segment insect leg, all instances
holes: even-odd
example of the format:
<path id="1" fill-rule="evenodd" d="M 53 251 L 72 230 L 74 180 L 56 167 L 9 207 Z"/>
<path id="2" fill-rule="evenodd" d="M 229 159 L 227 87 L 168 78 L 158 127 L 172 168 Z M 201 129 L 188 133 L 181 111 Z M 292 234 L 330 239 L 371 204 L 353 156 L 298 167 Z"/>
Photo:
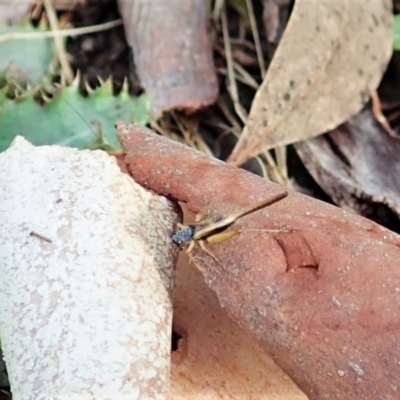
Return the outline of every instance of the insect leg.
<path id="1" fill-rule="evenodd" d="M 210 257 L 214 259 L 214 261 L 219 262 L 218 258 L 210 251 L 207 248 L 204 240 L 200 240 L 196 241 L 198 242 L 203 251 L 205 251 Z"/>
<path id="2" fill-rule="evenodd" d="M 193 239 L 189 244 L 187 248 L 186 247 L 185 252 L 189 255 L 193 250 L 195 246 L 196 243 Z"/>

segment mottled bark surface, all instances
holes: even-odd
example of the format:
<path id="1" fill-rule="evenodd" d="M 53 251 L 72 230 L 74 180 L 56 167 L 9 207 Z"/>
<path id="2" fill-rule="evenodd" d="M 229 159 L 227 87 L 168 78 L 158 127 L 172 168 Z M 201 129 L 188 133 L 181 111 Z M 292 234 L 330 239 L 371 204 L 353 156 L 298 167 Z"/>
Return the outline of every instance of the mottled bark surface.
<path id="1" fill-rule="evenodd" d="M 208 17 L 208 2 L 201 0 L 182 1 L 178 0 L 165 2 L 144 0 L 119 0 L 118 4 L 124 23 L 126 38 L 133 51 L 134 63 L 141 83 L 147 92 L 154 96 L 153 112 L 157 115 L 164 111 L 176 108 L 181 108 L 189 112 L 213 103 L 216 99 L 218 94 L 218 83 L 212 57 L 212 47 L 207 33 Z"/>
<path id="2" fill-rule="evenodd" d="M 243 232 L 231 240 L 208 247 L 218 258 L 218 264 L 199 249 L 194 256 L 205 277 L 206 282 L 217 294 L 220 304 L 226 308 L 231 317 L 254 336 L 271 356 L 311 399 L 331 398 L 394 399 L 399 398 L 400 364 L 400 311 L 398 306 L 400 299 L 399 236 L 363 218 L 292 191 L 287 198 L 266 209 L 241 220 L 238 225 L 254 228 L 284 228 L 291 231 L 274 234 L 253 231 Z M 196 213 L 223 214 L 282 190 L 278 185 L 223 163 L 164 138 L 156 136 L 147 130 L 120 123 L 117 128 L 126 153 L 126 163 L 135 180 L 158 193 L 186 202 L 189 209 Z"/>

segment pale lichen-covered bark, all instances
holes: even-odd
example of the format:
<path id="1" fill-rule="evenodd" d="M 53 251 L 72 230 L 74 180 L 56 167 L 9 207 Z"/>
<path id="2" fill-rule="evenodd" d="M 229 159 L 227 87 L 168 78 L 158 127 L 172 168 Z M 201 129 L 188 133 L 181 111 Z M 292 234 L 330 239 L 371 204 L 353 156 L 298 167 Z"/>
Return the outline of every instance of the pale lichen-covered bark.
<path id="1" fill-rule="evenodd" d="M 19 137 L 8 150 L 0 155 L 0 334 L 14 399 L 164 399 L 168 393 L 171 320 L 171 278 L 174 255 L 169 235 L 177 218 L 167 201 L 146 192 L 129 177 L 120 171 L 114 159 L 101 151 L 83 151 L 55 146 L 34 147 Z"/>

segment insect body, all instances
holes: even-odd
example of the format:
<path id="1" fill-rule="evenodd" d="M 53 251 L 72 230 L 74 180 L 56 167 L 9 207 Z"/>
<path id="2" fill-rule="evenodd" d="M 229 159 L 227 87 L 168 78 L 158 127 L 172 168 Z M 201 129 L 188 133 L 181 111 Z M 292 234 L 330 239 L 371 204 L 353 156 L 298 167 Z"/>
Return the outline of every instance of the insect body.
<path id="1" fill-rule="evenodd" d="M 182 225 L 183 224 L 178 224 L 179 230 L 173 233 L 172 237 L 172 241 L 176 244 L 180 246 L 184 246 L 182 245 L 188 244 L 194 240 L 193 237 L 196 231 L 196 227 L 194 224 L 186 226 Z"/>
<path id="2" fill-rule="evenodd" d="M 227 228 L 240 218 L 272 204 L 286 197 L 289 194 L 285 191 L 256 203 L 246 206 L 239 210 L 223 217 L 220 216 L 201 220 L 188 225 L 178 224 L 179 230 L 172 235 L 172 241 L 176 244 L 180 246 L 188 245 L 185 251 L 186 251 L 189 255 L 197 243 L 201 248 L 207 252 L 212 258 L 217 259 L 205 246 L 205 242 L 216 243 L 229 239 L 239 233 L 239 230 L 226 231 Z"/>

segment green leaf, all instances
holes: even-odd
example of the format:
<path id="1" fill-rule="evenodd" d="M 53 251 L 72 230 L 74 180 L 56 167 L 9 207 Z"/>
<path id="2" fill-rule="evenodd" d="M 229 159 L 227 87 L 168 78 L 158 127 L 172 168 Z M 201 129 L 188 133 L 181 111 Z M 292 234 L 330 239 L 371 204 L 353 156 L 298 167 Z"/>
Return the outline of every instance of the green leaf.
<path id="1" fill-rule="evenodd" d="M 48 71 L 55 53 L 54 39 L 50 38 L 38 37 L 39 38 L 21 39 L 11 39 L 6 41 L 0 42 L 0 78 L 5 78 L 9 81 L 17 82 L 20 86 L 28 83 L 37 84 L 41 81 Z M 41 32 L 45 32 L 45 28 L 40 26 L 36 28 L 28 22 L 16 25 L 7 25 L 0 21 L 0 35 L 11 35 L 19 33 L 36 35 Z"/>
<path id="2" fill-rule="evenodd" d="M 112 84 L 109 80 L 96 90 L 92 90 L 88 97 L 83 97 L 79 92 L 78 78 L 72 85 L 58 90 L 53 99 L 44 106 L 39 105 L 30 94 L 15 100 L 8 99 L 6 95 L 7 87 L 0 91 L 0 151 L 4 151 L 18 134 L 36 145 L 56 144 L 80 148 L 100 148 L 111 151 L 120 151 L 120 145 L 116 137 L 114 125 L 117 119 L 142 125 L 148 124 L 150 117 L 149 113 L 151 101 L 149 95 L 143 95 L 137 98 L 133 98 L 128 94 L 126 85 L 118 96 L 114 96 L 112 92 Z"/>

